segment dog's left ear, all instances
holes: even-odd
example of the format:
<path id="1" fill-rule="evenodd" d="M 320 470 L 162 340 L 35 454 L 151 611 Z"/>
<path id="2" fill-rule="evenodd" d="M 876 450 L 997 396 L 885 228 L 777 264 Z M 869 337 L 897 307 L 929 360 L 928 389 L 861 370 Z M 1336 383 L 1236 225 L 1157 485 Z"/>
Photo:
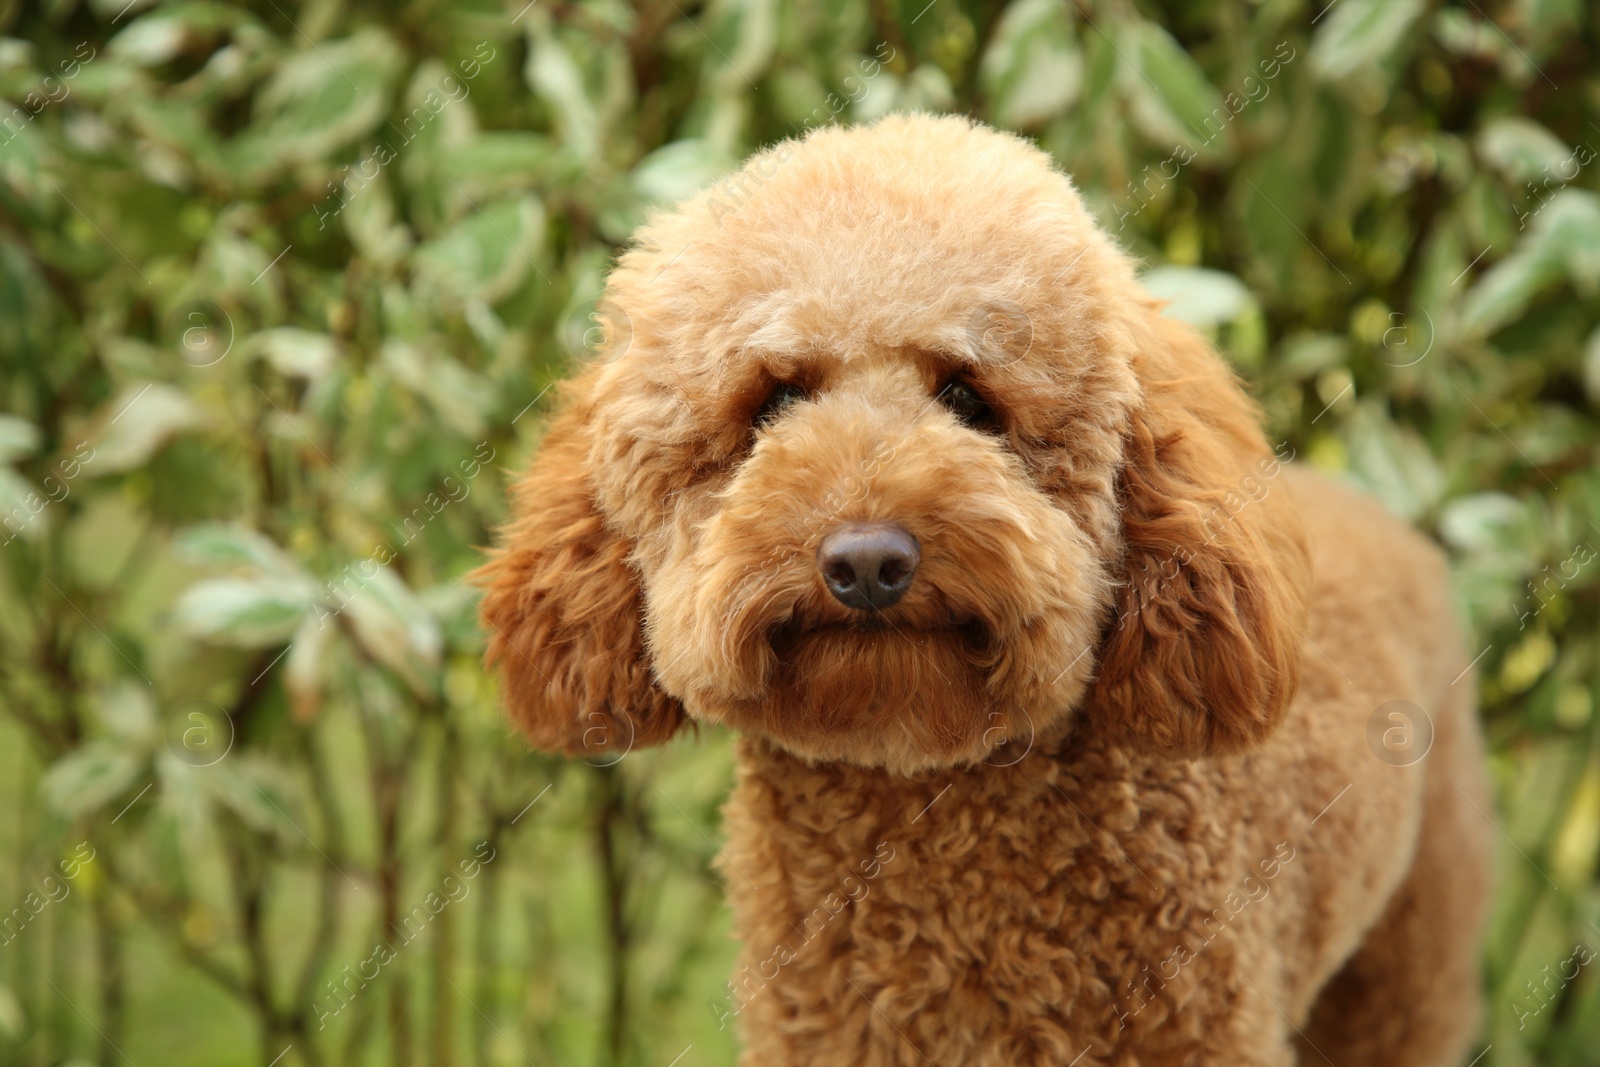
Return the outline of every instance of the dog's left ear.
<path id="1" fill-rule="evenodd" d="M 471 578 L 486 590 L 479 611 L 488 632 L 487 665 L 499 664 L 503 700 L 509 716 L 539 748 L 615 762 L 633 748 L 657 744 L 671 736 L 685 721 L 682 706 L 655 683 L 644 640 L 640 583 L 629 558 L 633 545 L 609 528 L 595 501 L 592 465 L 595 373 L 591 371 L 569 383 L 562 392 L 564 408 L 553 420 L 531 468 L 514 489 L 512 521 L 501 531 L 501 545 Z"/>
<path id="2" fill-rule="evenodd" d="M 1192 327 L 1161 316 L 1151 303 L 1135 324 L 1134 368 L 1144 393 L 1127 432 L 1119 490 L 1125 556 L 1116 614 L 1108 623 L 1089 707 L 1098 727 L 1147 749 L 1188 756 L 1241 750 L 1263 739 L 1285 714 L 1297 686 L 1310 581 L 1309 553 L 1302 521 L 1259 426 L 1259 412 L 1222 360 Z"/>

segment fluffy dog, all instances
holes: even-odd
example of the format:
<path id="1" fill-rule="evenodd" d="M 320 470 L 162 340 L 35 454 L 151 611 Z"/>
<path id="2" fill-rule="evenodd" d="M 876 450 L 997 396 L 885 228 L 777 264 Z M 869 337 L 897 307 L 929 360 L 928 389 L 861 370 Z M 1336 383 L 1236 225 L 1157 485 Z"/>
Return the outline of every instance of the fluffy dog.
<path id="1" fill-rule="evenodd" d="M 1257 412 L 1217 354 L 1140 289 L 1130 260 L 1098 230 L 1068 180 L 1026 142 L 953 117 L 895 116 L 866 128 L 823 130 L 755 156 L 737 177 L 650 221 L 609 277 L 603 357 L 569 383 L 498 548 L 480 574 L 489 650 L 511 717 L 540 748 L 599 753 L 662 742 L 691 720 L 736 728 L 740 767 L 723 862 L 744 954 L 728 996 L 752 1065 L 1456 1064 L 1469 1049 L 1480 1007 L 1476 958 L 1489 892 L 1489 803 L 1468 672 L 1438 552 L 1365 499 L 1283 461 L 1260 432 Z"/>

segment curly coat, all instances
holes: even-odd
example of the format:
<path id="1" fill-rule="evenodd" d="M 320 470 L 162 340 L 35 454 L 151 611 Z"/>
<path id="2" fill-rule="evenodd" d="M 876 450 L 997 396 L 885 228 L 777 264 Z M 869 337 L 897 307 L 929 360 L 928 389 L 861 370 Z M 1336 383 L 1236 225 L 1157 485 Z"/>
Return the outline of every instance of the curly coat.
<path id="1" fill-rule="evenodd" d="M 509 714 L 537 747 L 606 753 L 663 742 L 689 721 L 729 724 L 742 734 L 723 865 L 744 951 L 728 995 L 752 1064 L 1447 1064 L 1461 1061 L 1478 1019 L 1477 952 L 1489 894 L 1489 804 L 1469 678 L 1438 552 L 1363 498 L 1285 462 L 1265 441 L 1255 407 L 1201 335 L 1164 316 L 1048 158 L 1021 140 L 956 118 L 902 115 L 862 128 L 825 129 L 754 156 L 739 176 L 650 221 L 609 277 L 602 357 L 571 381 L 481 581 L 489 647 Z M 904 599 L 866 615 L 830 594 L 816 562 L 823 537 L 847 523 L 894 523 L 921 547 Z M 1395 699 L 1417 705 L 1432 742 L 1421 760 L 1379 759 L 1368 722 Z"/>

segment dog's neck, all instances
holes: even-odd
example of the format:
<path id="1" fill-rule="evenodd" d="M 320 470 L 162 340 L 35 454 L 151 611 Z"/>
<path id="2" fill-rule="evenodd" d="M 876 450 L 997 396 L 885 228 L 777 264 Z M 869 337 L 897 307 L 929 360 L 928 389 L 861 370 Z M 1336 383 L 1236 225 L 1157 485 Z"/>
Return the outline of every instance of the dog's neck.
<path id="1" fill-rule="evenodd" d="M 853 837 L 853 822 L 866 818 L 905 835 L 920 835 L 946 823 L 960 809 L 978 803 L 995 810 L 1016 810 L 1038 791 L 1075 803 L 1090 820 L 1095 818 L 1094 810 L 1121 806 L 1122 799 L 1169 782 L 1174 772 L 1186 776 L 1193 771 L 1190 761 L 1163 760 L 1111 744 L 1087 731 L 1063 730 L 1055 737 L 1034 737 L 1029 744 L 1014 742 L 997 747 L 985 761 L 906 774 L 840 761 L 811 761 L 793 754 L 764 739 L 741 738 L 737 745 L 741 784 L 756 786 L 777 806 L 784 822 L 797 821 L 812 831 L 827 832 L 830 827 Z"/>

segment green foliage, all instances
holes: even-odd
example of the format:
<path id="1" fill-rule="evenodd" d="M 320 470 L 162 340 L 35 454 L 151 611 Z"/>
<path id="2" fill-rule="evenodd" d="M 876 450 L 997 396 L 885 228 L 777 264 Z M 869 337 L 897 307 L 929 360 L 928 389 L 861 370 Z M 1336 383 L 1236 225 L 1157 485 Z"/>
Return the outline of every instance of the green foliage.
<path id="1" fill-rule="evenodd" d="M 1502 898 L 1489 949 L 1485 1065 L 1588 1063 L 1600 1039 L 1600 983 L 1591 967 L 1554 984 L 1579 942 L 1600 946 L 1595 881 L 1600 825 L 1600 563 L 1600 182 L 1600 11 L 1569 0 L 1462 6 L 1372 1 L 1157 4 L 712 0 L 708 3 L 246 3 L 55 0 L 0 7 L 0 670 L 0 791 L 14 816 L 0 827 L 0 1063 L 649 1063 L 732 1063 L 734 1042 L 715 1022 L 734 949 L 712 864 L 731 756 L 714 731 L 601 768 L 528 755 L 500 723 L 465 577 L 503 512 L 505 480 L 536 447 L 552 383 L 585 358 L 607 262 L 649 210 L 717 179 L 753 148 L 831 121 L 865 121 L 896 108 L 958 109 L 1037 138 L 1070 173 L 1108 229 L 1150 265 L 1149 286 L 1211 332 L 1258 392 L 1276 442 L 1363 485 L 1448 547 L 1471 632 L 1503 812 Z"/>

